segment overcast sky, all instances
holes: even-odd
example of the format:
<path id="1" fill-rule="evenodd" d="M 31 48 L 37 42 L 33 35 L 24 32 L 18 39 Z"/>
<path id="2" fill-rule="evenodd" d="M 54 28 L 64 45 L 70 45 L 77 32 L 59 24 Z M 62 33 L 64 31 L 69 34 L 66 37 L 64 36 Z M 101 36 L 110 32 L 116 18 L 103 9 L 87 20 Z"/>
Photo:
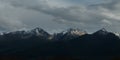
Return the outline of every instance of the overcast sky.
<path id="1" fill-rule="evenodd" d="M 116 32 L 120 32 L 120 0 L 0 0 L 0 31 L 11 31 L 23 29 L 31 29 L 36 27 L 40 27 L 48 31 L 49 32 L 56 32 L 64 30 L 70 28 L 79 28 L 85 30 L 89 32 L 93 32 L 102 28 L 106 28 L 108 30 Z"/>

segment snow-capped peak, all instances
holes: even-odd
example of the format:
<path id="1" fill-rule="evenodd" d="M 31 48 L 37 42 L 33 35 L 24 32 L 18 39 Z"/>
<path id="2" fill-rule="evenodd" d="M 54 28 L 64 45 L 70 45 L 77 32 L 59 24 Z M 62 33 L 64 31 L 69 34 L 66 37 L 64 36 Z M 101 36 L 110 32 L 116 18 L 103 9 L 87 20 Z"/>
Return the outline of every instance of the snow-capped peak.
<path id="1" fill-rule="evenodd" d="M 116 32 L 114 32 L 115 35 L 119 37 L 120 37 L 120 33 Z"/>
<path id="2" fill-rule="evenodd" d="M 49 35 L 48 33 L 41 28 L 38 27 L 30 31 L 33 33 L 37 35 L 38 36 L 42 36 L 46 35 L 44 36 Z"/>
<path id="3" fill-rule="evenodd" d="M 109 33 L 105 28 L 103 28 L 94 33 L 95 34 L 101 35 L 105 35 Z"/>
<path id="4" fill-rule="evenodd" d="M 38 36 L 43 34 L 40 33 L 40 31 L 44 31 L 40 28 L 36 28 L 32 30 L 35 34 L 36 32 L 36 36 L 37 34 Z"/>
<path id="5" fill-rule="evenodd" d="M 38 27 L 32 30 L 33 31 L 38 31 L 36 32 L 41 31 L 45 31 L 41 28 Z"/>
<path id="6" fill-rule="evenodd" d="M 68 29 L 68 30 L 63 32 L 63 34 L 68 34 L 75 35 L 79 35 L 80 36 L 86 34 L 86 32 L 81 30 L 77 28 L 78 29 L 73 29 L 72 28 Z"/>

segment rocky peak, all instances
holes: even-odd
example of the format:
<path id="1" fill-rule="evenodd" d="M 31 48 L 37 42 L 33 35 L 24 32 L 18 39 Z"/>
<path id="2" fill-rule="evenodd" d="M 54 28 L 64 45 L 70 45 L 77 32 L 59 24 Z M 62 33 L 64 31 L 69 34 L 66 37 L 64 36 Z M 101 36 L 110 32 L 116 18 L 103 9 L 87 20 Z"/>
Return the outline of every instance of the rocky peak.
<path id="1" fill-rule="evenodd" d="M 46 36 L 50 34 L 48 33 L 44 30 L 41 28 L 38 27 L 30 31 L 33 33 L 37 35 L 38 36 Z"/>
<path id="2" fill-rule="evenodd" d="M 109 33 L 111 32 L 109 32 L 104 28 L 103 28 L 94 33 L 92 34 L 101 35 L 105 35 Z"/>
<path id="3" fill-rule="evenodd" d="M 77 28 L 78 29 L 73 29 L 71 28 L 67 30 L 66 34 L 79 35 L 80 36 L 88 33 L 86 33 L 86 32 L 81 30 Z"/>

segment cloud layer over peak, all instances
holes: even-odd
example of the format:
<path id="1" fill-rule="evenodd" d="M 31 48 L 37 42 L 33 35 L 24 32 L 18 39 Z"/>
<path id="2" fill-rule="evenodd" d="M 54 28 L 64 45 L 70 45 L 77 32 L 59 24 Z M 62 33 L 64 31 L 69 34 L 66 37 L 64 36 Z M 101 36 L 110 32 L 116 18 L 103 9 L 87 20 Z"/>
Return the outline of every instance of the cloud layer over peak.
<path id="1" fill-rule="evenodd" d="M 5 13 L 1 14 L 0 13 L 1 19 L 0 21 L 1 23 L 0 27 L 4 29 L 10 30 L 14 28 L 17 29 L 28 26 L 33 26 L 33 25 L 37 26 L 41 25 L 44 28 L 49 29 L 47 30 L 58 29 L 63 29 L 67 27 L 75 27 L 88 30 L 89 31 L 93 31 L 97 29 L 103 28 L 104 27 L 109 29 L 113 31 L 119 31 L 120 13 L 119 14 L 120 6 L 120 1 L 118 0 L 107 0 L 107 1 L 103 3 L 98 3 L 97 1 L 97 4 L 91 3 L 88 4 L 90 5 L 84 5 L 86 4 L 81 5 L 81 2 L 80 4 L 76 4 L 80 2 L 81 1 L 77 0 L 75 0 L 79 2 L 77 2 L 71 3 L 74 1 L 68 0 L 33 0 L 35 1 L 31 0 L 0 0 L 1 4 L 0 9 L 3 9 L 3 11 L 0 11 Z M 32 24 L 33 20 L 34 20 L 38 23 L 36 24 Z M 37 17 L 35 16 L 40 15 Z M 45 22 L 44 23 L 44 24 L 41 23 Z M 3 15 L 6 14 L 5 16 Z M 105 0 L 101 0 L 103 1 Z M 7 14 L 7 18 L 6 16 Z M 11 12 L 13 13 L 10 13 Z M 6 18 L 3 18 L 4 17 Z M 5 20 L 2 20 L 3 19 Z M 57 24 L 58 23 L 60 24 Z M 59 25 L 59 28 L 58 27 Z"/>

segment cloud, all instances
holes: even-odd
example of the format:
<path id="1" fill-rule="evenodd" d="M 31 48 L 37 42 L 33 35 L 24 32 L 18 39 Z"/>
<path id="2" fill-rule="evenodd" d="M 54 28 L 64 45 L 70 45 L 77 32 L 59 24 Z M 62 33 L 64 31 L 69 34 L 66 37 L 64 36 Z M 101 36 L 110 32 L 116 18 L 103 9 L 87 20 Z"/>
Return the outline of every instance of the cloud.
<path id="1" fill-rule="evenodd" d="M 8 19 L 8 17 L 3 18 L 3 16 L 0 20 L 0 28 L 3 30 L 11 31 L 16 30 L 23 28 L 24 28 L 25 25 L 20 21 L 18 20 L 12 20 Z"/>
<path id="2" fill-rule="evenodd" d="M 65 24 L 67 25 L 66 28 L 69 25 L 73 27 L 74 26 L 81 27 L 79 28 L 91 29 L 89 28 L 94 29 L 98 29 L 103 27 L 110 26 L 112 28 L 116 28 L 114 27 L 118 28 L 120 24 L 116 23 L 119 22 L 120 22 L 120 17 L 119 19 L 120 15 L 119 11 L 120 9 L 119 10 L 120 3 L 119 5 L 120 1 L 118 0 L 108 0 L 107 2 L 98 4 L 93 4 L 86 6 L 87 5 L 82 5 L 69 3 L 65 2 L 68 0 L 63 1 L 65 0 L 33 0 L 35 1 L 31 0 L 0 0 L 0 1 L 13 7 L 14 8 L 19 8 L 23 9 L 36 11 L 38 12 L 42 12 L 48 15 L 50 15 L 54 17 L 53 21 L 61 24 Z M 16 19 L 12 19 L 18 22 L 13 24 L 19 24 L 18 26 L 22 26 L 23 25 L 22 21 Z M 8 19 L 7 22 L 9 22 Z M 8 25 L 11 26 L 13 25 Z M 12 24 L 14 23 L 10 23 Z M 16 26 L 18 25 L 14 25 Z"/>
<path id="3" fill-rule="evenodd" d="M 7 4 L 0 2 L 0 30 L 5 31 L 10 31 L 20 29 L 26 26 L 24 25 L 26 24 L 24 24 L 19 20 L 18 20 L 17 16 L 19 15 L 13 15 L 15 14 L 13 10 L 17 10 L 12 6 L 11 6 L 8 4 Z"/>

